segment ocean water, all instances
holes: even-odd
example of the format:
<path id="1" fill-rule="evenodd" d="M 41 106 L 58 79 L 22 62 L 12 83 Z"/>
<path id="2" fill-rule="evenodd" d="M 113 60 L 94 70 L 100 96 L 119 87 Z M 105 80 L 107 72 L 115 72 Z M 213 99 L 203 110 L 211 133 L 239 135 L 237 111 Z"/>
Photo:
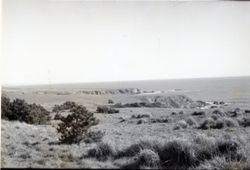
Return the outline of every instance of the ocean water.
<path id="1" fill-rule="evenodd" d="M 118 88 L 139 88 L 143 90 L 152 91 L 150 90 L 159 91 L 164 91 L 170 94 L 181 94 L 186 95 L 191 98 L 195 100 L 214 101 L 222 101 L 237 105 L 246 108 L 250 108 L 250 77 L 231 77 L 229 78 L 210 78 L 188 79 L 159 80 L 137 81 L 116 82 L 96 83 L 69 84 L 53 85 L 44 86 L 28 87 L 31 88 L 44 88 L 62 90 L 69 90 L 92 89 L 102 89 L 109 88 L 107 89 Z"/>

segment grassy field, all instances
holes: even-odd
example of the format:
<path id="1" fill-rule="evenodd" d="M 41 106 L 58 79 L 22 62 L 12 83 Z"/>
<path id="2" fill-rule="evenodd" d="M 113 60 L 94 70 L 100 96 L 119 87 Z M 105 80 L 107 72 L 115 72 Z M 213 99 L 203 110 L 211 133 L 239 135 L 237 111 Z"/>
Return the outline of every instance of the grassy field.
<path id="1" fill-rule="evenodd" d="M 75 94 L 60 95 L 52 94 L 37 94 L 30 92 L 6 92 L 6 95 L 12 99 L 17 98 L 25 99 L 29 103 L 35 103 L 40 104 L 50 111 L 55 104 L 61 104 L 66 101 L 74 101 L 86 107 L 89 111 L 94 112 L 94 116 L 100 120 L 100 124 L 90 127 L 89 137 L 87 137 L 78 144 L 58 144 L 59 135 L 55 129 L 61 121 L 53 119 L 56 113 L 50 112 L 52 119 L 47 125 L 31 125 L 24 122 L 1 120 L 1 167 L 61 168 L 120 168 L 124 169 L 129 168 L 141 169 L 148 168 L 181 169 L 245 169 L 250 168 L 249 160 L 250 154 L 250 114 L 240 108 L 235 115 L 233 112 L 237 106 L 233 105 L 219 105 L 213 108 L 209 107 L 199 108 L 159 108 L 143 107 L 117 108 L 119 113 L 112 114 L 96 113 L 97 106 L 102 105 L 109 105 L 107 100 L 111 99 L 116 103 L 127 103 L 138 102 L 138 99 L 149 95 L 97 95 Z M 58 113 L 64 116 L 70 113 L 65 111 Z"/>

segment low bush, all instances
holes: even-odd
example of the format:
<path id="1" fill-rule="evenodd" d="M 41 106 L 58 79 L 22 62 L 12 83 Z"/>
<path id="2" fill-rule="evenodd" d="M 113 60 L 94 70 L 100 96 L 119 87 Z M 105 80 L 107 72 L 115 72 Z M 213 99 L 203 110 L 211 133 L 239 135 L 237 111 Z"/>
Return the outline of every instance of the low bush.
<path id="1" fill-rule="evenodd" d="M 54 120 L 61 120 L 63 117 L 61 114 L 57 113 L 56 114 L 54 117 Z"/>
<path id="2" fill-rule="evenodd" d="M 99 113 L 107 113 L 108 114 L 119 113 L 119 110 L 114 109 L 106 106 L 98 106 L 96 112 Z"/>
<path id="3" fill-rule="evenodd" d="M 114 101 L 110 99 L 108 100 L 108 104 L 114 104 Z"/>
<path id="4" fill-rule="evenodd" d="M 60 105 L 57 105 L 57 104 L 53 107 L 52 112 L 56 112 L 57 113 L 61 111 L 72 109 L 73 107 L 77 106 L 77 103 L 72 101 L 66 101 L 66 102 Z"/>
<path id="5" fill-rule="evenodd" d="M 11 121 L 15 120 L 28 123 L 31 124 L 46 124 L 51 118 L 49 115 L 49 113 L 43 106 L 35 104 L 36 103 L 30 104 L 28 104 L 25 100 L 16 98 L 17 99 L 14 99 L 12 103 L 9 99 L 9 98 L 2 96 L 1 101 L 2 99 L 1 106 L 1 114 L 3 119 L 6 119 Z"/>
<path id="6" fill-rule="evenodd" d="M 70 110 L 71 114 L 70 113 L 67 117 L 63 117 L 61 120 L 62 122 L 58 124 L 57 130 L 61 135 L 59 139 L 60 142 L 64 144 L 66 144 L 79 143 L 84 137 L 84 136 L 90 127 L 95 125 L 99 123 L 99 121 L 94 117 L 93 113 L 89 112 L 86 108 L 80 105 L 77 105 Z"/>

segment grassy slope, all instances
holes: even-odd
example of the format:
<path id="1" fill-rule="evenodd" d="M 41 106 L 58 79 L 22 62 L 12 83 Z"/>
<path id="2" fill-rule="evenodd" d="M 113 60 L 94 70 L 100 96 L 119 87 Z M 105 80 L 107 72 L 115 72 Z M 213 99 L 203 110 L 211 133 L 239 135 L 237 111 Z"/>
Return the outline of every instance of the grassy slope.
<path id="1" fill-rule="evenodd" d="M 234 128 L 215 129 L 209 130 L 199 130 L 193 127 L 189 127 L 185 129 L 173 130 L 174 127 L 179 120 L 185 119 L 190 116 L 194 109 L 184 109 L 184 115 L 170 115 L 174 111 L 178 113 L 181 109 L 147 108 L 122 108 L 118 114 L 107 115 L 95 113 L 96 117 L 100 119 L 100 124 L 92 128 L 92 130 L 101 130 L 106 132 L 102 142 L 108 143 L 117 150 L 123 149 L 133 144 L 142 140 L 150 140 L 167 141 L 176 137 L 178 138 L 187 139 L 197 135 L 203 134 L 207 136 L 211 136 L 217 138 L 233 138 L 242 140 L 247 144 L 245 149 L 249 158 L 250 156 L 250 127 L 244 128 L 240 127 Z M 1 136 L 2 140 L 1 148 L 2 156 L 2 167 L 28 167 L 71 168 L 75 167 L 108 168 L 116 167 L 116 165 L 112 164 L 112 160 L 103 161 L 99 161 L 93 158 L 86 158 L 82 159 L 82 156 L 86 154 L 89 148 L 94 148 L 96 143 L 90 144 L 86 144 L 83 142 L 79 145 L 62 145 L 54 144 L 57 140 L 58 136 L 55 129 L 58 122 L 53 120 L 50 125 L 35 126 L 17 122 L 10 122 L 2 120 Z M 122 97 L 120 96 L 49 96 L 35 96 L 25 94 L 17 97 L 23 98 L 30 102 L 34 102 L 42 104 L 50 110 L 51 106 L 56 103 L 61 103 L 67 100 L 77 101 L 86 105 L 90 110 L 94 111 L 97 104 L 106 104 L 108 99 L 111 98 L 116 102 L 126 102 L 135 100 L 129 96 Z M 134 114 L 144 114 L 146 113 L 150 114 L 152 118 L 159 118 L 162 116 L 169 116 L 173 120 L 169 123 L 156 123 L 152 124 L 148 123 L 137 124 L 138 120 L 130 118 Z M 198 123 L 205 118 L 193 116 Z M 126 121 L 120 122 L 122 117 Z M 208 110 L 208 116 L 212 110 Z M 147 122 L 147 117 L 143 119 Z M 225 108 L 226 110 L 231 108 Z"/>

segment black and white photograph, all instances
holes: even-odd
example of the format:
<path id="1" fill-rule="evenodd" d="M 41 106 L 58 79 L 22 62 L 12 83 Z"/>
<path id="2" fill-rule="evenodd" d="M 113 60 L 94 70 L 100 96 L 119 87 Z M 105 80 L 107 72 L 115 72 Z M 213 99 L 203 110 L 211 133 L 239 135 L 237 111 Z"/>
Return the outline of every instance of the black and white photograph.
<path id="1" fill-rule="evenodd" d="M 250 170 L 250 1 L 147 0 L 1 0 L 1 168 L 64 169 L 129 169 L 242 170 Z"/>

